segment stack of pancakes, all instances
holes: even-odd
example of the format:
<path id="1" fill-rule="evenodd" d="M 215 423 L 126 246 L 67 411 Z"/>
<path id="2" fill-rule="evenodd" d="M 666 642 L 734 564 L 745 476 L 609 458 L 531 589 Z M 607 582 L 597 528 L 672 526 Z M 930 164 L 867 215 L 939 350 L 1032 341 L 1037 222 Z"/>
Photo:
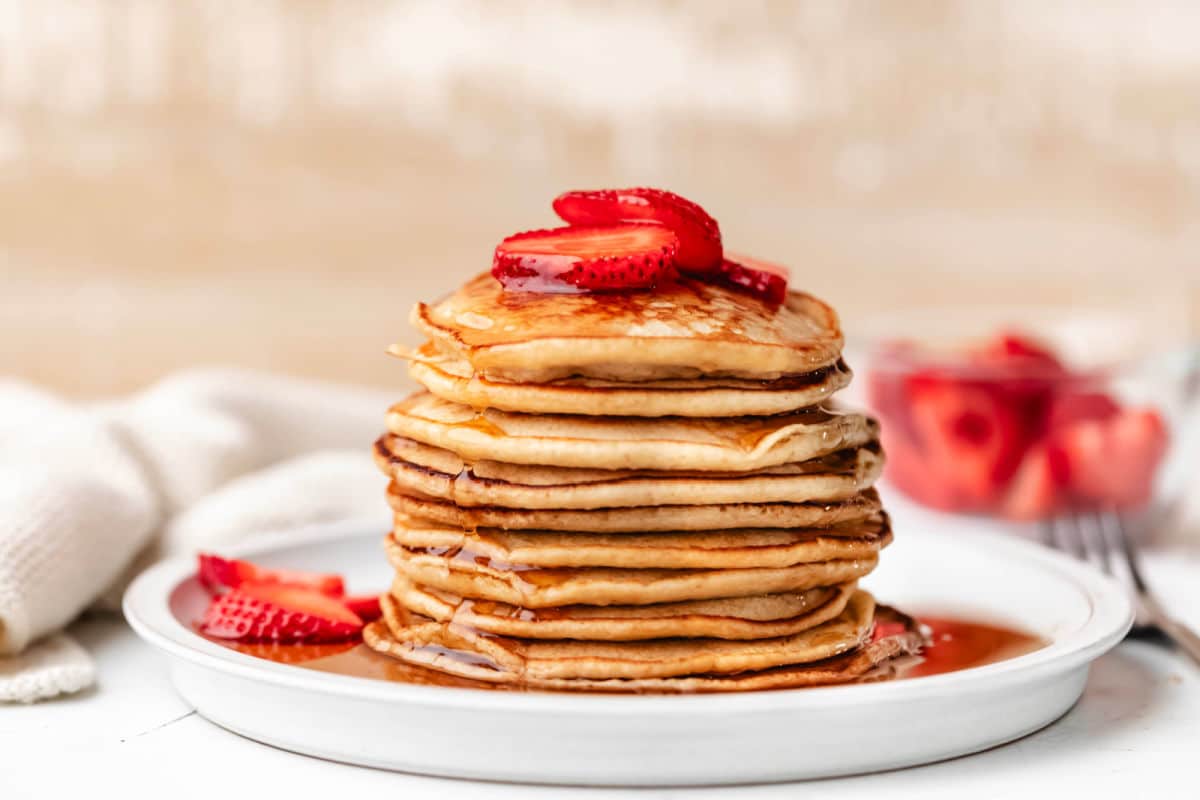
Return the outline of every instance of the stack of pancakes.
<path id="1" fill-rule="evenodd" d="M 425 389 L 391 408 L 376 460 L 391 480 L 388 495 L 396 520 L 385 546 L 397 578 L 383 601 L 384 617 L 364 632 L 369 646 L 410 663 L 466 678 L 528 688 L 610 691 L 709 691 L 814 685 L 886 676 L 890 660 L 920 648 L 916 624 L 856 587 L 892 536 L 873 484 L 882 466 L 876 422 L 821 406 L 851 378 L 840 356 L 842 337 L 833 311 L 809 295 L 793 291 L 779 309 L 731 290 L 685 280 L 648 292 L 613 295 L 509 293 L 485 273 L 435 305 L 418 304 L 412 321 L 430 340 L 413 352 L 395 349 Z"/>

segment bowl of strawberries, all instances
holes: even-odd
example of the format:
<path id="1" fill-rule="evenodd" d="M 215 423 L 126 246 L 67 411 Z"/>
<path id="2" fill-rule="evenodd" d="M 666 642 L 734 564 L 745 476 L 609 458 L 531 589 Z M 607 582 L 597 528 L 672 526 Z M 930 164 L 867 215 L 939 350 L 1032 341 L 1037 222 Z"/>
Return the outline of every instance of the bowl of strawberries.
<path id="1" fill-rule="evenodd" d="M 1162 505 L 1180 486 L 1180 476 L 1186 451 L 1195 452 L 1196 387 L 1200 358 L 1195 347 L 1171 348 L 1151 358 L 1111 355 L 1093 339 L 1063 334 L 1062 326 L 1005 325 L 992 323 L 989 331 L 967 336 L 882 337 L 864 353 L 866 402 L 881 421 L 888 484 L 922 505 L 941 510 L 1020 520 L 1046 519 L 1088 508 L 1134 513 Z M 1100 323 L 1094 330 L 1112 332 L 1113 328 Z"/>

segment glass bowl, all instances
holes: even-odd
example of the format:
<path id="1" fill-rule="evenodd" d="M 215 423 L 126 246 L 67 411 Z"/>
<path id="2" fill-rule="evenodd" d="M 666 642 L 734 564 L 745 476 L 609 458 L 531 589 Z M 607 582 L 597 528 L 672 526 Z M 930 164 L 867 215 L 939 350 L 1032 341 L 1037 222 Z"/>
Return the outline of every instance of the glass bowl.
<path id="1" fill-rule="evenodd" d="M 914 310 L 874 317 L 866 336 L 848 341 L 847 352 L 857 376 L 850 400 L 866 407 L 880 420 L 886 460 L 884 482 L 923 506 L 943 511 L 1022 521 L 1046 519 L 1086 509 L 1114 510 L 1131 516 L 1174 512 L 1197 481 L 1200 452 L 1200 343 L 1186 339 L 1186 326 L 1160 316 L 1066 309 L 970 309 Z"/>

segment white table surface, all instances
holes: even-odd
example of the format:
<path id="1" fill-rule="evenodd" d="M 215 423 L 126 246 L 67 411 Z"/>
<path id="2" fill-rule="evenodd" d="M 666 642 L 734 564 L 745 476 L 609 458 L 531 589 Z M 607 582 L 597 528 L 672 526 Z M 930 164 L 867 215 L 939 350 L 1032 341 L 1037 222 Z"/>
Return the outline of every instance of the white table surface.
<path id="1" fill-rule="evenodd" d="M 1143 642 L 1128 641 L 1094 665 L 1084 698 L 1068 715 L 1048 728 L 1022 740 L 979 754 L 919 768 L 819 782 L 705 789 L 575 789 L 498 784 L 419 777 L 348 766 L 292 754 L 226 732 L 196 714 L 172 691 L 164 661 L 116 618 L 88 618 L 71 630 L 98 659 L 100 686 L 74 697 L 28 706 L 0 707 L 0 799 L 100 796 L 173 798 L 278 797 L 330 797 L 347 792 L 402 798 L 709 798 L 947 798 L 976 800 L 1026 796 L 1165 798 L 1200 796 L 1200 669 L 1172 652 Z M 1193 624 L 1200 624 L 1200 560 L 1196 556 L 1156 557 L 1149 562 L 1159 593 Z"/>

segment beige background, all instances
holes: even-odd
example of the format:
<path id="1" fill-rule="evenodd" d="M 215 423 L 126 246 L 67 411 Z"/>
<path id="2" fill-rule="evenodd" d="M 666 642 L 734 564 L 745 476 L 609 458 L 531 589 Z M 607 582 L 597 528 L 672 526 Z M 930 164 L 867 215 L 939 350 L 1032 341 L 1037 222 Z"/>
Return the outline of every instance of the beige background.
<path id="1" fill-rule="evenodd" d="M 407 307 L 488 266 L 494 242 L 511 231 L 553 223 L 548 200 L 563 188 L 647 184 L 669 187 L 703 202 L 720 220 L 731 247 L 789 263 L 796 282 L 838 304 L 852 329 L 877 311 L 910 305 L 1016 302 L 1118 306 L 1197 331 L 1200 286 L 1200 4 L 1119 2 L 587 2 L 377 1 L 31 0 L 0 2 L 0 372 L 40 380 L 73 395 L 98 395 L 136 387 L 180 365 L 231 362 L 309 375 L 378 383 L 399 382 L 401 368 L 381 354 L 386 343 L 404 337 Z"/>

